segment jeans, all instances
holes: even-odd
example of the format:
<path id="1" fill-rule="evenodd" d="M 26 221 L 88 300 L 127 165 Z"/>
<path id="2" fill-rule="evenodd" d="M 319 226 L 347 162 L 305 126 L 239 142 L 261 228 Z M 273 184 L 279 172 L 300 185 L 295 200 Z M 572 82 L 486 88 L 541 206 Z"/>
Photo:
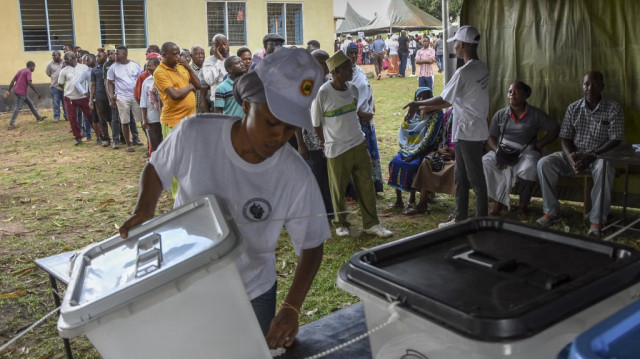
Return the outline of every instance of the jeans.
<path id="1" fill-rule="evenodd" d="M 94 108 L 97 119 L 99 122 L 102 130 L 103 136 L 102 140 L 106 141 L 110 141 L 109 133 L 108 128 L 110 124 L 109 115 L 110 114 L 109 110 L 109 106 L 108 99 L 104 98 L 95 98 Z M 94 122 L 96 119 L 94 117 Z"/>
<path id="2" fill-rule="evenodd" d="M 405 77 L 405 73 L 407 64 L 408 53 L 399 53 L 400 58 L 400 62 L 399 75 L 403 77 Z"/>
<path id="3" fill-rule="evenodd" d="M 9 125 L 13 126 L 21 108 L 23 102 L 26 102 L 34 116 L 39 120 L 41 117 L 37 111 L 33 103 L 28 96 L 24 96 L 16 94 L 16 101 L 13 113 Z"/>
<path id="4" fill-rule="evenodd" d="M 277 288 L 277 282 L 275 282 L 271 289 L 255 298 L 250 301 L 259 324 L 264 335 L 266 336 L 269 330 L 271 322 L 275 316 L 275 312 Z"/>
<path id="5" fill-rule="evenodd" d="M 78 125 L 81 129 L 82 133 L 83 136 L 89 140 L 91 139 L 91 130 L 92 128 L 90 123 L 85 116 L 84 117 L 81 108 L 77 108 L 76 114 L 77 122 L 78 120 Z"/>
<path id="6" fill-rule="evenodd" d="M 67 118 L 67 114 L 66 109 L 64 105 L 63 99 L 64 95 L 63 91 L 53 87 L 51 87 L 51 93 L 53 105 L 54 117 L 55 121 L 60 119 L 60 107 L 62 107 L 65 119 Z"/>
<path id="7" fill-rule="evenodd" d="M 382 66 L 384 58 L 384 53 L 374 53 L 374 65 L 376 76 L 382 73 L 383 69 L 382 70 Z"/>
<path id="8" fill-rule="evenodd" d="M 416 56 L 415 51 L 414 53 L 410 55 L 410 58 L 412 70 L 412 75 L 415 75 L 416 67 L 415 58 Z"/>
<path id="9" fill-rule="evenodd" d="M 121 135 L 121 125 L 117 108 L 113 108 L 110 106 L 108 106 L 108 118 L 111 118 L 112 136 L 112 137 L 114 144 L 118 144 L 120 143 Z"/>
<path id="10" fill-rule="evenodd" d="M 443 55 L 436 55 L 436 63 L 439 70 L 442 71 L 443 67 Z"/>
<path id="11" fill-rule="evenodd" d="M 425 77 L 419 77 L 418 80 L 418 86 L 421 87 L 427 87 L 433 90 L 433 77 L 431 76 L 427 76 Z"/>
<path id="12" fill-rule="evenodd" d="M 488 216 L 488 196 L 485 175 L 484 175 L 482 158 L 483 154 L 484 141 L 473 141 L 457 140 L 455 147 L 455 182 L 456 186 L 455 195 L 455 220 L 460 221 L 468 218 L 469 190 L 471 187 L 475 193 L 476 201 L 476 217 Z"/>

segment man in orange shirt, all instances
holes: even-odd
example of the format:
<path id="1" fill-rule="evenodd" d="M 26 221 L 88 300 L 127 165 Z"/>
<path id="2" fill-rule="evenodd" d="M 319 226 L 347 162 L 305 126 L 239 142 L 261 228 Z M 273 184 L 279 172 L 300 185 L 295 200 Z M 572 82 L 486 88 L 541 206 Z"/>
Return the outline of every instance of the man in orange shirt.
<path id="1" fill-rule="evenodd" d="M 162 62 L 157 68 L 154 73 L 154 82 L 163 105 L 160 119 L 163 127 L 163 136 L 166 136 L 173 127 L 180 123 L 183 119 L 196 113 L 195 95 L 194 91 L 200 90 L 200 82 L 196 73 L 186 62 L 180 55 L 180 49 L 174 42 L 167 42 L 162 45 Z"/>

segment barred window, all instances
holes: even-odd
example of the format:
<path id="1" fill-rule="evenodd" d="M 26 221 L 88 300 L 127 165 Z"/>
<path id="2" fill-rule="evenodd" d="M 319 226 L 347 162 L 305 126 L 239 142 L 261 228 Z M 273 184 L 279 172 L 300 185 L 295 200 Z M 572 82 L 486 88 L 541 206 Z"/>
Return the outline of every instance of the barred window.
<path id="1" fill-rule="evenodd" d="M 100 27 L 101 45 L 110 44 L 127 46 L 129 48 L 147 48 L 146 26 L 145 5 L 145 0 L 98 0 Z"/>
<path id="2" fill-rule="evenodd" d="M 24 52 L 35 51 L 45 51 L 62 50 L 65 44 L 74 44 L 74 35 L 73 18 L 71 0 L 20 0 L 20 7 Z"/>
<path id="3" fill-rule="evenodd" d="M 286 39 L 286 44 L 291 45 L 303 45 L 303 21 L 302 4 L 294 3 L 267 3 L 267 22 L 268 26 L 267 31 L 270 33 L 278 33 Z"/>
<path id="4" fill-rule="evenodd" d="M 217 34 L 224 34 L 227 38 L 230 46 L 241 46 L 246 44 L 246 2 L 216 1 L 209 1 L 207 4 L 207 19 L 208 37 L 209 45 L 213 47 L 212 38 Z"/>

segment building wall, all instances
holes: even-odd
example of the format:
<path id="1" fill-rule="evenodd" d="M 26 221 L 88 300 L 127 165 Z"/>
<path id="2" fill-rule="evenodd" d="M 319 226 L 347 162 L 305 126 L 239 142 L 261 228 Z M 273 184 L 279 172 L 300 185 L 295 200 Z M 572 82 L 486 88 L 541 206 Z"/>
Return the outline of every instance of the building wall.
<path id="1" fill-rule="evenodd" d="M 160 45 L 166 41 L 176 42 L 180 47 L 189 48 L 195 44 L 208 47 L 206 0 L 146 0 L 147 38 L 148 44 Z M 6 30 L 0 33 L 0 42 L 5 53 L 11 55 L 3 57 L 0 68 L 0 86 L 6 89 L 16 71 L 24 67 L 27 61 L 34 61 L 37 67 L 33 75 L 33 84 L 45 84 L 50 81 L 45 72 L 46 65 L 51 59 L 51 51 L 24 52 L 22 34 L 19 0 L 3 0 L 2 18 Z M 276 1 L 303 4 L 303 31 L 304 43 L 313 39 L 320 41 L 324 48 L 331 50 L 333 41 L 333 0 L 304 0 L 288 1 Z M 91 52 L 95 53 L 100 44 L 98 0 L 72 0 L 76 44 Z M 267 2 L 263 0 L 246 0 L 247 46 L 253 51 L 262 47 L 262 39 L 267 30 Z M 128 56 L 140 63 L 144 60 L 145 49 L 131 49 Z M 239 46 L 233 46 L 230 51 L 234 54 Z"/>

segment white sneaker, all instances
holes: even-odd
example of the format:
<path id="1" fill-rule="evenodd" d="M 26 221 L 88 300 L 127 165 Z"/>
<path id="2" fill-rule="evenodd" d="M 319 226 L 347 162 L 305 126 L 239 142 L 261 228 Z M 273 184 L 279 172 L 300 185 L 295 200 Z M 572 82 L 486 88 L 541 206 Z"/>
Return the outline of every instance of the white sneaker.
<path id="1" fill-rule="evenodd" d="M 450 221 L 438 224 L 438 228 L 442 228 L 450 226 L 455 224 L 456 222 L 455 218 Z"/>
<path id="2" fill-rule="evenodd" d="M 348 228 L 344 227 L 338 227 L 335 232 L 338 237 L 345 237 L 350 235 Z"/>
<path id="3" fill-rule="evenodd" d="M 380 224 L 377 224 L 368 229 L 365 230 L 365 233 L 369 234 L 373 234 L 379 237 L 384 238 L 390 237 L 394 234 L 393 233 L 385 228 Z"/>

